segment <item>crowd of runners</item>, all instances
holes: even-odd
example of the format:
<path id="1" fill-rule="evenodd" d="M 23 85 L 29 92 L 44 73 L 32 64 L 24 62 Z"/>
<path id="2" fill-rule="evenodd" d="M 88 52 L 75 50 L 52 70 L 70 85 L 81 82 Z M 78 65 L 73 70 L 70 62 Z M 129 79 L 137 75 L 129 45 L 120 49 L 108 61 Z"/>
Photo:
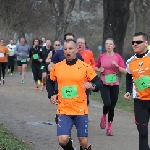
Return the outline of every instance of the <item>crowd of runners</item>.
<path id="1" fill-rule="evenodd" d="M 21 38 L 19 44 L 15 45 L 13 40 L 7 45 L 2 38 L 0 41 L 0 85 L 5 84 L 5 72 L 7 67 L 7 73 L 13 76 L 15 64 L 17 62 L 18 71 L 21 77 L 20 80 L 21 84 L 25 83 L 25 77 L 27 65 L 31 64 L 33 78 L 35 82 L 35 90 L 43 90 L 46 88 L 51 103 L 57 105 L 56 115 L 55 119 L 57 126 L 57 133 L 59 145 L 65 150 L 74 150 L 72 145 L 71 132 L 73 125 L 75 125 L 80 145 L 80 150 L 91 150 L 92 148 L 88 138 L 88 112 L 89 98 L 91 91 L 96 92 L 100 91 L 103 102 L 103 113 L 100 119 L 100 129 L 106 129 L 106 135 L 113 136 L 112 126 L 114 115 L 114 109 L 118 100 L 119 90 L 119 81 L 118 76 L 119 72 L 126 75 L 126 93 L 123 97 L 129 101 L 133 92 L 135 121 L 139 134 L 139 150 L 149 150 L 148 139 L 148 125 L 150 113 L 150 51 L 147 50 L 148 42 L 148 36 L 144 33 L 140 32 L 133 35 L 132 47 L 135 55 L 128 59 L 125 66 L 123 58 L 119 54 L 114 51 L 116 46 L 114 41 L 112 38 L 108 38 L 105 42 L 105 52 L 99 55 L 98 59 L 95 63 L 93 52 L 88 47 L 85 39 L 82 37 L 76 39 L 72 33 L 66 33 L 64 36 L 64 44 L 57 40 L 56 40 L 52 46 L 51 40 L 43 38 L 41 40 L 37 38 L 33 40 L 31 48 L 26 42 L 25 38 Z"/>

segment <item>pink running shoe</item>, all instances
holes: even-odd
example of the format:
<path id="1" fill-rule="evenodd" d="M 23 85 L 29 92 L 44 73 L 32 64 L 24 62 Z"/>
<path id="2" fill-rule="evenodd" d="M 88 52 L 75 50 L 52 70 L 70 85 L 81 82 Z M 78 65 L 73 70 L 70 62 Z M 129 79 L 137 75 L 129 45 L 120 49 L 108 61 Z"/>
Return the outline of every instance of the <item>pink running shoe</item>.
<path id="1" fill-rule="evenodd" d="M 106 117 L 104 117 L 104 114 L 101 118 L 101 120 L 100 125 L 101 129 L 105 129 L 106 127 Z"/>
<path id="2" fill-rule="evenodd" d="M 108 122 L 108 127 L 106 132 L 107 136 L 113 136 L 112 127 L 112 122 Z"/>

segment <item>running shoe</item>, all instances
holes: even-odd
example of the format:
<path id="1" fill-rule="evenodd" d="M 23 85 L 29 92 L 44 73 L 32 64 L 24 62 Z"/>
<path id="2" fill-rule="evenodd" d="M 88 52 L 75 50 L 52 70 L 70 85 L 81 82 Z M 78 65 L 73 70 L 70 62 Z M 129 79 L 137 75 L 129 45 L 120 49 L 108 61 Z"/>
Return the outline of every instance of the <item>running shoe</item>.
<path id="1" fill-rule="evenodd" d="M 8 69 L 7 73 L 10 73 L 10 69 Z"/>
<path id="2" fill-rule="evenodd" d="M 39 87 L 36 87 L 35 90 L 39 90 Z"/>
<path id="3" fill-rule="evenodd" d="M 13 73 L 11 73 L 10 76 L 13 76 Z"/>
<path id="4" fill-rule="evenodd" d="M 24 84 L 26 82 L 23 80 L 21 80 L 21 83 Z"/>
<path id="5" fill-rule="evenodd" d="M 105 119 L 102 115 L 100 125 L 101 129 L 105 129 L 106 127 L 106 117 Z"/>
<path id="6" fill-rule="evenodd" d="M 45 85 L 42 85 L 41 90 L 43 91 L 45 89 Z"/>
<path id="7" fill-rule="evenodd" d="M 108 136 L 113 136 L 112 127 L 112 122 L 108 122 L 108 125 L 106 133 Z"/>

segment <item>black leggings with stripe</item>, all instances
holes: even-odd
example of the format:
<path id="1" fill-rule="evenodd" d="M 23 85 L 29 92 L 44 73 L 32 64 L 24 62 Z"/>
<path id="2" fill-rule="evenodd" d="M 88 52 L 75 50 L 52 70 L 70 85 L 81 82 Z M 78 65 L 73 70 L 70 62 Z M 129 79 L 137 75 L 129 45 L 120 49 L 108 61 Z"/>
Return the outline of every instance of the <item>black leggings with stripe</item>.
<path id="1" fill-rule="evenodd" d="M 134 107 L 135 119 L 135 123 L 136 123 L 139 134 L 139 150 L 149 150 L 148 139 L 148 125 L 150 114 L 150 100 L 144 100 L 134 99 Z"/>

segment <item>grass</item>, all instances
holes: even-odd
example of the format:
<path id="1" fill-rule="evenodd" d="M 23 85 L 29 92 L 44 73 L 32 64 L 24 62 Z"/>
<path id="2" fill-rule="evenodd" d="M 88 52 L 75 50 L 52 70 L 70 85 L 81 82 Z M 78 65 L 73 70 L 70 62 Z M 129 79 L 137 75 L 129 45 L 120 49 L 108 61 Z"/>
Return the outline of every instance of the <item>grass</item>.
<path id="1" fill-rule="evenodd" d="M 133 99 L 129 100 L 131 101 L 126 101 L 123 96 L 124 96 L 125 92 L 125 84 L 126 86 L 125 81 L 125 75 L 122 75 L 121 85 L 119 95 L 118 101 L 116 107 L 120 109 L 124 110 L 128 112 L 133 112 Z M 92 92 L 91 97 L 91 99 L 95 100 L 99 102 L 103 103 L 99 92 Z"/>
<path id="2" fill-rule="evenodd" d="M 27 144 L 20 140 L 16 138 L 3 127 L 4 126 L 0 124 L 0 150 L 33 150 L 32 148 L 27 145 Z"/>

